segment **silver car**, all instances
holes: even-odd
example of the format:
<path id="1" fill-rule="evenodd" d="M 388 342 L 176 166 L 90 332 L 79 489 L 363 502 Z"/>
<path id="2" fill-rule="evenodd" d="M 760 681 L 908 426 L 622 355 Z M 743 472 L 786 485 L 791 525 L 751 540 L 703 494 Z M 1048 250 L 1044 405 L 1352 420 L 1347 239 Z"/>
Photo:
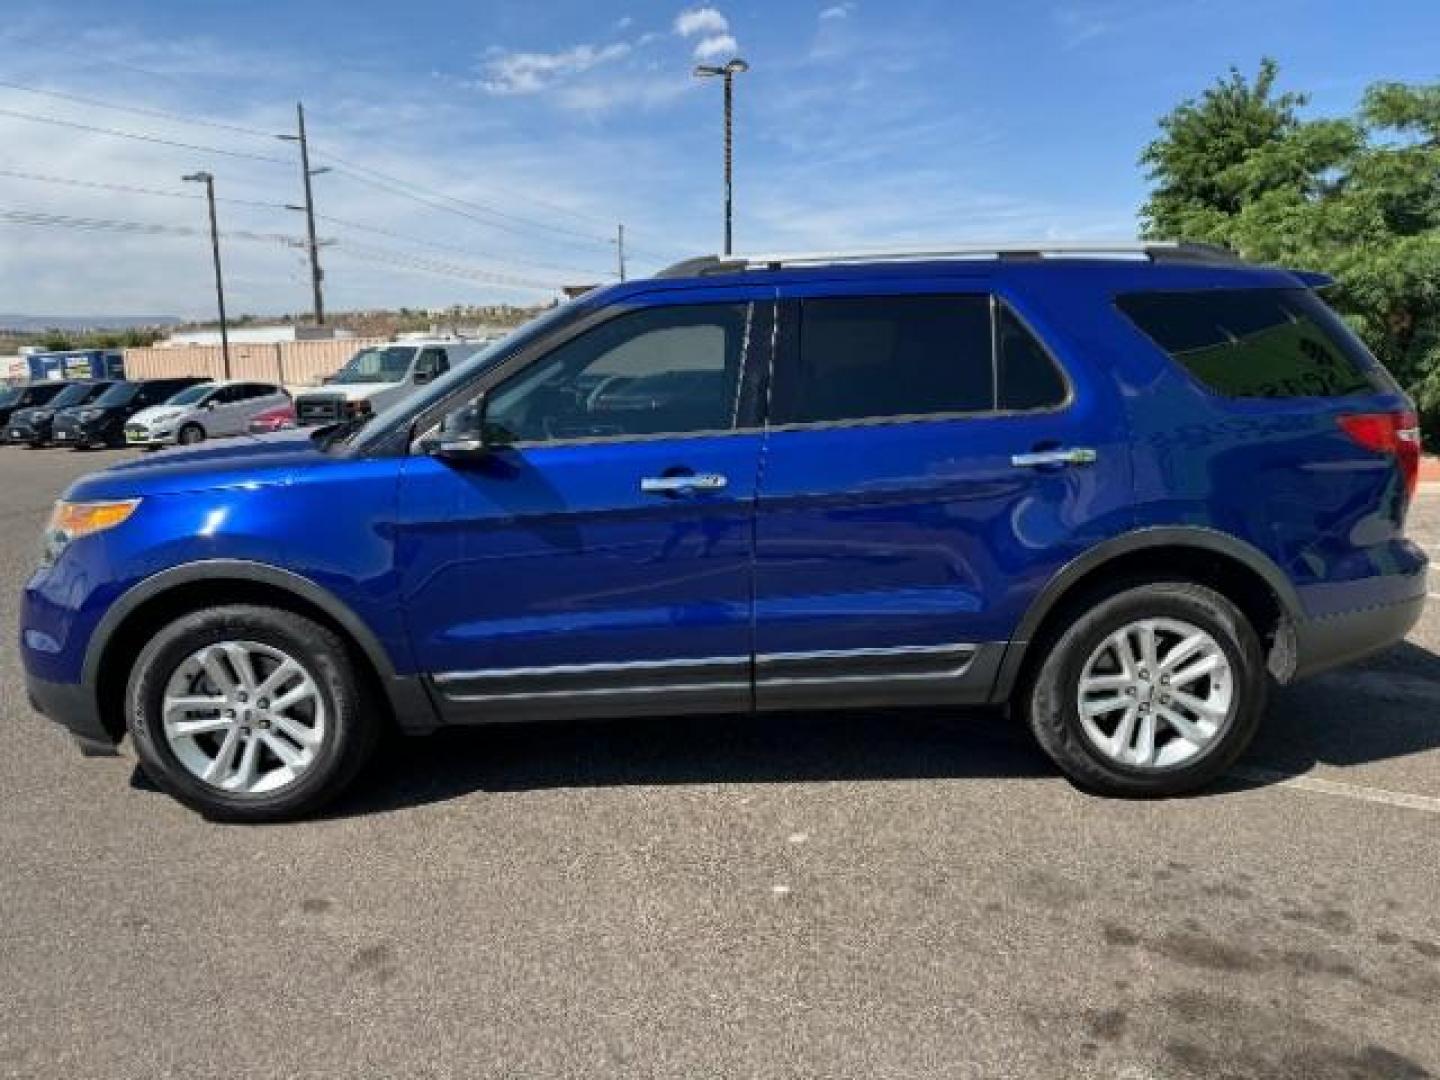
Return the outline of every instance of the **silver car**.
<path id="1" fill-rule="evenodd" d="M 201 384 L 188 388 L 160 405 L 141 411 L 127 421 L 125 427 L 126 443 L 139 446 L 191 445 L 209 438 L 246 434 L 250 420 L 258 415 L 290 402 L 290 394 L 277 384 L 234 380 Z"/>

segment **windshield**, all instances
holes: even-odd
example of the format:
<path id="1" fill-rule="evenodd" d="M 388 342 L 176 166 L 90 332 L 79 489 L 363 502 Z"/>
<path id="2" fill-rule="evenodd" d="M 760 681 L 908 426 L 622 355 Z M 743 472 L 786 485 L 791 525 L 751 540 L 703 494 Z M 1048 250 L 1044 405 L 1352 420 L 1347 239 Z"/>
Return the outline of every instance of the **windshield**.
<path id="1" fill-rule="evenodd" d="M 563 323 L 588 311 L 591 307 L 583 301 L 572 301 L 559 304 L 497 341 L 489 345 L 457 364 L 418 393 L 403 398 L 382 411 L 362 427 L 357 425 L 333 436 L 326 446 L 348 445 L 363 447 L 372 440 L 382 438 L 399 424 L 405 424 L 473 379 L 483 370 L 501 361 Z"/>
<path id="2" fill-rule="evenodd" d="M 94 403 L 97 407 L 104 407 L 123 406 L 129 403 L 139 391 L 139 384 L 131 382 L 120 382 L 113 385 L 96 399 Z"/>
<path id="3" fill-rule="evenodd" d="M 56 410 L 80 404 L 88 401 L 95 388 L 92 384 L 76 383 L 68 386 L 48 402 L 47 407 Z"/>
<path id="4" fill-rule="evenodd" d="M 400 382 L 404 379 L 414 355 L 415 346 L 386 346 L 361 349 L 330 381 L 336 384 L 364 384 Z"/>
<path id="5" fill-rule="evenodd" d="M 0 389 L 0 407 L 7 407 L 15 404 L 20 398 L 23 392 L 22 388 L 15 387 Z"/>
<path id="6" fill-rule="evenodd" d="M 203 383 L 185 389 L 167 400 L 164 404 L 168 406 L 183 406 L 197 403 L 214 389 L 214 385 Z"/>

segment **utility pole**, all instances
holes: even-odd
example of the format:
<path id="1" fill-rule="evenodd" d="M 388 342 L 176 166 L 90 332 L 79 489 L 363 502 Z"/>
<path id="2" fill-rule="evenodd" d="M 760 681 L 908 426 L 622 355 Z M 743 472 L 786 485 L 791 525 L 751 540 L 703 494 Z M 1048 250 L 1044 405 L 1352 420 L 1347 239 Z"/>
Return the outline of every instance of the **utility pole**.
<path id="1" fill-rule="evenodd" d="M 330 171 L 328 167 L 310 168 L 303 102 L 297 102 L 297 136 L 284 135 L 278 136 L 282 140 L 298 142 L 302 169 L 304 200 L 303 206 L 287 205 L 287 209 L 303 210 L 306 217 L 308 248 L 312 283 L 314 320 L 317 326 L 324 325 L 324 308 L 322 290 L 323 272 L 319 264 L 318 253 L 319 247 L 316 236 L 312 184 L 312 177 Z"/>
<path id="2" fill-rule="evenodd" d="M 732 254 L 733 217 L 733 79 L 735 75 L 749 70 L 749 64 L 737 56 L 722 66 L 699 65 L 693 70 L 696 77 L 723 77 L 724 143 L 724 255 Z"/>
<path id="3" fill-rule="evenodd" d="M 211 173 L 202 171 L 182 177 L 183 181 L 204 183 L 206 187 L 210 230 L 221 339 L 223 371 L 224 378 L 228 380 L 231 376 L 231 367 L 228 337 L 228 326 L 226 313 L 213 177 Z"/>
<path id="4" fill-rule="evenodd" d="M 620 222 L 617 226 L 617 251 L 619 280 L 623 283 L 626 279 L 626 264 L 624 244 L 624 224 Z"/>

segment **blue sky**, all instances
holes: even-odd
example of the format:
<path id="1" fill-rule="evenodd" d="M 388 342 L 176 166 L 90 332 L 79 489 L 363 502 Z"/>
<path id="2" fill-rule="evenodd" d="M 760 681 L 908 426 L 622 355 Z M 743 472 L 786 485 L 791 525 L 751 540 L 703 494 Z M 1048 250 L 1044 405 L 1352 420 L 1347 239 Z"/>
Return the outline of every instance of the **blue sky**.
<path id="1" fill-rule="evenodd" d="M 1 81 L 140 109 L 193 116 L 246 129 L 235 132 L 0 86 L 0 171 L 50 177 L 44 181 L 0 174 L 0 209 L 180 227 L 203 227 L 203 204 L 189 199 L 55 183 L 67 179 L 196 195 L 178 177 L 199 167 L 214 171 L 221 196 L 267 205 L 221 204 L 222 230 L 250 234 L 225 244 L 231 308 L 267 314 L 306 307 L 303 255 L 274 237 L 300 234 L 294 148 L 263 134 L 292 129 L 294 100 L 305 99 L 318 160 L 337 169 L 315 180 L 331 308 L 541 300 L 554 284 L 613 273 L 613 223 L 626 222 L 635 274 L 720 244 L 720 87 L 689 76 L 696 56 L 723 59 L 737 50 L 753 67 L 737 80 L 736 241 L 741 251 L 1027 237 L 1131 236 L 1146 183 L 1135 161 L 1161 113 L 1235 64 L 1250 72 L 1266 53 L 1281 61 L 1284 86 L 1311 92 L 1314 113 L 1349 112 L 1370 81 L 1440 79 L 1440 5 L 1431 0 L 1191 0 L 1185 3 L 1072 0 L 985 3 L 891 0 L 747 0 L 714 4 L 332 0 L 312 3 L 86 0 L 61 4 L 5 0 Z M 203 238 L 0 224 L 0 311 L 30 314 L 210 314 L 209 264 Z M 269 158 L 229 157 L 39 122 L 9 112 L 110 128 Z M 425 189 L 423 203 L 362 179 L 365 168 Z"/>

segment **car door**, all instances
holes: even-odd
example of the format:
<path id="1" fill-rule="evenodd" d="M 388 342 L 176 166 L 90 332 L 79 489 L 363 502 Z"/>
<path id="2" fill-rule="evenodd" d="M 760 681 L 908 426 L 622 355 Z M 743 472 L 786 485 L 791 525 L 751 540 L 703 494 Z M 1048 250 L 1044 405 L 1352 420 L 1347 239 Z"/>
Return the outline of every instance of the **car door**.
<path id="1" fill-rule="evenodd" d="M 479 461 L 460 463 L 413 452 L 405 464 L 400 497 L 406 616 L 418 667 L 432 675 L 444 711 L 462 719 L 750 708 L 752 514 L 762 434 L 755 423 L 756 372 L 766 365 L 773 290 L 715 290 L 654 294 L 550 344 L 516 367 L 504 362 L 481 379 L 496 383 L 487 398 L 487 426 L 511 442 Z"/>
<path id="2" fill-rule="evenodd" d="M 781 321 L 756 525 L 756 704 L 761 708 L 916 701 L 986 700 L 1005 648 L 1028 602 L 1057 570 L 1102 534 L 1109 517 L 1126 512 L 1130 464 L 1120 414 L 1063 349 L 1047 347 L 1015 298 L 994 294 L 985 276 L 892 284 L 782 288 Z"/>
<path id="3" fill-rule="evenodd" d="M 432 381 L 449 369 L 449 365 L 445 349 L 437 346 L 423 348 L 417 357 L 411 382 L 415 385 L 422 385 Z"/>

